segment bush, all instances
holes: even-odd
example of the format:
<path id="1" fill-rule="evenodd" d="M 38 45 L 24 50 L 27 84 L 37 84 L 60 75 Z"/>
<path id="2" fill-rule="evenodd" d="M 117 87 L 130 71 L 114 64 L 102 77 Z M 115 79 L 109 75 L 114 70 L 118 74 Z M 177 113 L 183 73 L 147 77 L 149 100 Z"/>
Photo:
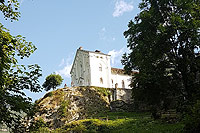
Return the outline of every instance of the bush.
<path id="1" fill-rule="evenodd" d="M 68 109 L 69 104 L 69 100 L 65 100 L 63 101 L 62 101 L 61 105 L 58 111 L 59 111 L 59 113 L 62 117 L 66 117 L 68 114 L 67 107 Z"/>
<path id="2" fill-rule="evenodd" d="M 34 131 L 29 132 L 31 133 L 50 133 L 50 130 L 46 127 L 40 127 L 40 128 Z"/>
<path id="3" fill-rule="evenodd" d="M 94 88 L 100 93 L 104 95 L 102 96 L 107 96 L 111 95 L 111 89 L 110 88 L 96 87 L 92 87 Z"/>
<path id="4" fill-rule="evenodd" d="M 43 130 L 43 128 L 48 126 L 47 125 L 43 119 L 41 117 L 40 119 L 33 122 L 31 124 L 29 128 L 30 131 L 33 132 L 39 131 L 42 127 Z"/>
<path id="5" fill-rule="evenodd" d="M 190 107 L 190 110 L 188 114 L 186 115 L 185 119 L 184 123 L 185 121 L 185 126 L 184 128 L 185 132 L 198 133 L 200 132 L 200 100 L 197 100 L 196 104 L 194 106 Z"/>

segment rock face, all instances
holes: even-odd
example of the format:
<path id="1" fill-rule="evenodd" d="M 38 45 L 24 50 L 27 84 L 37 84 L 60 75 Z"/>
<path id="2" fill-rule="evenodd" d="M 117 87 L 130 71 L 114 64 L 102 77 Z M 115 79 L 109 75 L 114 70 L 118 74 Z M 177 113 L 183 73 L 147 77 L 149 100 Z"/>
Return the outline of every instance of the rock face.
<path id="1" fill-rule="evenodd" d="M 110 92 L 109 90 L 105 88 L 85 87 L 73 87 L 71 88 L 64 88 L 53 91 L 46 94 L 43 98 L 42 98 L 35 102 L 38 106 L 38 110 L 34 117 L 31 121 L 37 121 L 42 119 L 48 127 L 54 129 L 62 126 L 65 124 L 75 120 L 82 119 L 86 118 L 86 117 L 94 115 L 100 112 L 109 110 L 109 98 Z"/>

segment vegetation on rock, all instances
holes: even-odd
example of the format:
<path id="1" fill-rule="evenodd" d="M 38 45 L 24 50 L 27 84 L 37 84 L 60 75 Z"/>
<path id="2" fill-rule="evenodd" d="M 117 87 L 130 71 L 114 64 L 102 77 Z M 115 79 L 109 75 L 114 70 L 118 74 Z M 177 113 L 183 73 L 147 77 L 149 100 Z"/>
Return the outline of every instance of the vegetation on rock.
<path id="1" fill-rule="evenodd" d="M 96 132 L 98 133 L 103 132 L 107 133 L 126 132 L 148 132 L 146 133 L 153 132 L 160 132 L 165 133 L 172 132 L 181 133 L 183 130 L 183 124 L 181 123 L 175 123 L 171 124 L 164 122 L 152 119 L 149 113 L 140 113 L 128 112 L 130 113 L 124 112 L 126 113 L 118 112 L 109 112 L 111 113 L 102 114 L 93 118 L 75 121 L 74 121 L 70 123 L 66 124 L 60 128 L 53 130 L 50 131 L 49 129 L 42 127 L 37 131 L 40 132 L 44 130 L 46 131 L 44 132 L 51 133 L 49 132 L 55 133 L 58 131 L 62 133 L 67 132 Z"/>
<path id="2" fill-rule="evenodd" d="M 67 88 L 58 89 L 48 93 L 42 98 L 36 101 L 36 103 L 38 107 L 38 111 L 34 113 L 34 117 L 29 121 L 33 121 L 38 120 L 41 118 L 46 122 L 49 128 L 55 129 L 60 127 L 64 125 L 69 122 L 81 119 L 86 119 L 84 118 L 90 117 L 101 112 L 105 112 L 109 110 L 109 103 L 108 96 L 106 96 L 93 87 L 77 87 L 69 88 L 65 87 Z"/>

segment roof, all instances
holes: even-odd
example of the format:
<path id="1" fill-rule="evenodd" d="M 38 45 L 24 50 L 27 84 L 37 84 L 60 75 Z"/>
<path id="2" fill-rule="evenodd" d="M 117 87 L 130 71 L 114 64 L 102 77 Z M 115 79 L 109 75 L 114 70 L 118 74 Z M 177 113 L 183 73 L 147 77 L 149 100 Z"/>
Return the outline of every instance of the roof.
<path id="1" fill-rule="evenodd" d="M 115 68 L 111 68 L 111 73 L 118 74 L 124 74 L 122 75 L 126 74 L 124 69 Z M 132 74 L 138 73 L 138 71 L 132 71 Z"/>
<path id="2" fill-rule="evenodd" d="M 102 55 L 110 56 L 112 55 L 105 54 L 98 50 L 92 51 L 84 50 L 80 49 L 82 50 L 79 49 L 78 50 L 89 53 L 101 54 Z"/>

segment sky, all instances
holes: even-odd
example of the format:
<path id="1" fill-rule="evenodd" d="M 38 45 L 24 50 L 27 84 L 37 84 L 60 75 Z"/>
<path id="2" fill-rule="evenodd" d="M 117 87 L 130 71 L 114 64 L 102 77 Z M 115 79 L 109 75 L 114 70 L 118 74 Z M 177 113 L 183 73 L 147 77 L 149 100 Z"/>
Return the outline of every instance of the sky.
<path id="1" fill-rule="evenodd" d="M 94 51 L 99 50 L 104 53 L 111 55 L 111 67 L 123 68 L 120 61 L 123 53 L 128 52 L 127 45 L 127 41 L 123 34 L 128 28 L 127 26 L 130 20 L 132 20 L 140 11 L 138 7 L 140 0 L 61 0 L 57 1 L 49 0 L 19 0 L 20 4 L 20 10 L 21 16 L 18 21 L 10 22 L 10 20 L 4 20 L 3 15 L 0 15 L 0 21 L 10 32 L 13 36 L 20 35 L 26 37 L 26 40 L 31 42 L 38 48 L 28 59 L 24 59 L 18 63 L 29 65 L 32 64 L 39 64 L 42 70 L 42 76 L 39 80 L 41 85 L 44 83 L 46 76 L 47 76 L 54 72 L 61 75 L 63 79 L 63 84 L 57 88 L 63 87 L 65 83 L 69 87 L 71 82 L 70 74 L 71 66 L 77 49 L 82 46 L 84 50 Z M 42 97 L 47 92 L 43 91 L 39 93 L 33 93 L 26 91 L 27 96 L 31 97 L 34 101 Z"/>

